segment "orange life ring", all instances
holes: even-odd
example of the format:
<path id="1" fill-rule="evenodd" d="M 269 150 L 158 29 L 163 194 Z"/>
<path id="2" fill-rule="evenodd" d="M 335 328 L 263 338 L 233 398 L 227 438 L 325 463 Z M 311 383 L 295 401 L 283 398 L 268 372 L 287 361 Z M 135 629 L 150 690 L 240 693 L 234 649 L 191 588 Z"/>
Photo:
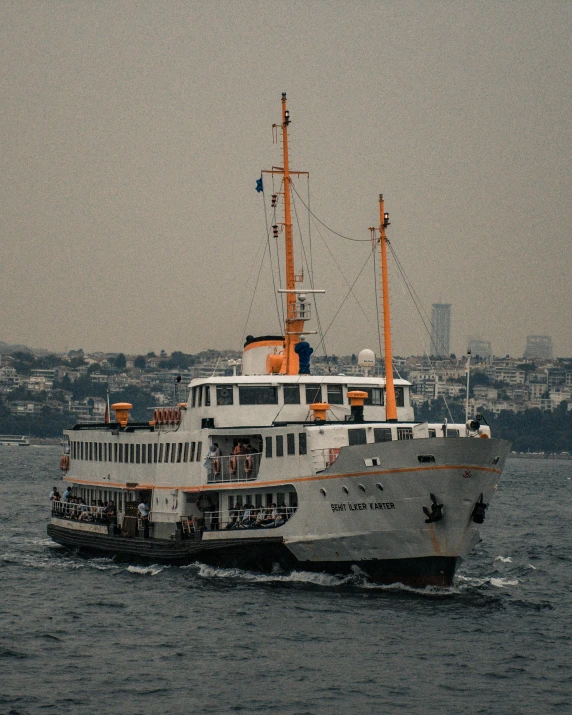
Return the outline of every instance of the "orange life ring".
<path id="1" fill-rule="evenodd" d="M 65 454 L 61 456 L 60 461 L 60 468 L 64 473 L 68 471 L 69 469 L 69 456 Z"/>
<path id="2" fill-rule="evenodd" d="M 489 436 L 489 435 L 485 433 L 482 433 L 480 436 L 480 438 L 487 438 L 488 440 Z"/>

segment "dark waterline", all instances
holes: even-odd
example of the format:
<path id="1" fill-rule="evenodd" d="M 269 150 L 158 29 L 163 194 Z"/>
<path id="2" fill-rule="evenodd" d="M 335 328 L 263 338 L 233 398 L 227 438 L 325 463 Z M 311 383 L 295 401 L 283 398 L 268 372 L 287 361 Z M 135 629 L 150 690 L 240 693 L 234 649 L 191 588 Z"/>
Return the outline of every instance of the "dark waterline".
<path id="1" fill-rule="evenodd" d="M 0 713 L 288 713 L 568 713 L 572 711 L 572 673 L 571 660 L 572 584 L 572 461 L 510 460 L 482 531 L 483 541 L 458 572 L 455 587 L 447 590 L 373 586 L 357 576 L 346 578 L 304 573 L 264 576 L 197 565 L 187 567 L 131 566 L 110 559 L 78 557 L 52 544 L 45 534 L 51 485 L 59 483 L 58 447 L 2 448 L 0 452 L 0 579 L 3 595 L 0 607 Z"/>

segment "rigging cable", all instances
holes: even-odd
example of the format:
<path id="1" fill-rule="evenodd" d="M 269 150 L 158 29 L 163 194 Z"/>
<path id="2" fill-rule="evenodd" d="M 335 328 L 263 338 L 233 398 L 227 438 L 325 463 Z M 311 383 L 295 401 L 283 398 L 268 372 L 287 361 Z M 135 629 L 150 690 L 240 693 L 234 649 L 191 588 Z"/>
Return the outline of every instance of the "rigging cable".
<path id="1" fill-rule="evenodd" d="M 355 279 L 349 290 L 327 328 L 324 334 L 321 343 L 325 337 L 332 325 L 352 291 L 353 287 L 356 283 L 367 265 L 373 253 L 373 249 L 368 256 L 364 264 Z"/>
<path id="2" fill-rule="evenodd" d="M 402 284 L 405 284 L 424 325 L 426 332 L 429 332 L 425 323 L 419 307 L 414 297 L 414 295 L 418 297 L 415 291 L 411 285 L 390 243 L 388 242 L 393 257 L 396 265 L 398 266 L 402 279 L 400 283 L 404 295 L 406 294 Z M 426 357 L 429 363 L 429 365 L 434 376 L 436 376 L 436 373 L 430 357 L 426 349 L 425 343 L 418 328 L 416 328 Z M 445 395 L 441 395 L 450 418 L 452 424 L 454 421 L 450 408 Z"/>
<path id="3" fill-rule="evenodd" d="M 377 322 L 378 338 L 380 360 L 384 359 L 383 358 L 383 354 L 381 334 L 380 308 L 379 304 L 381 295 L 378 292 L 377 270 L 377 266 L 376 261 L 377 250 L 376 249 L 373 259 L 374 281 L 376 311 Z"/>
<path id="4" fill-rule="evenodd" d="M 313 275 L 308 260 L 304 243 L 302 239 L 302 234 L 297 209 L 296 203 L 293 198 L 292 203 L 300 235 L 301 241 L 300 241 L 305 264 L 308 270 L 311 288 L 314 289 L 314 284 Z M 330 361 L 325 344 L 319 312 L 316 299 L 314 299 L 314 306 L 316 314 L 316 318 L 319 334 L 322 338 L 321 344 L 322 344 L 328 370 L 328 373 L 331 373 Z"/>
<path id="5" fill-rule="evenodd" d="M 329 231 L 335 235 L 346 240 L 357 242 L 367 242 L 371 239 L 358 239 L 349 237 L 341 234 L 335 231 L 329 227 L 314 214 L 311 210 L 309 206 L 305 204 L 305 203 L 298 193 L 294 187 L 292 187 L 294 191 L 311 216 Z"/>

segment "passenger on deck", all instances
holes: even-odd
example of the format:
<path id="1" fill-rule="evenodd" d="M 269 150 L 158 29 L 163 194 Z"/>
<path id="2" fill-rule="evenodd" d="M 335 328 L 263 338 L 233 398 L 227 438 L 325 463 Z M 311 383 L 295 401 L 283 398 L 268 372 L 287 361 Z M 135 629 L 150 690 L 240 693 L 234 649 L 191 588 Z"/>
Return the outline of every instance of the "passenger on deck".
<path id="1" fill-rule="evenodd" d="M 56 493 L 57 493 L 57 489 L 55 486 L 53 487 L 49 497 L 50 500 L 53 501 Z"/>
<path id="2" fill-rule="evenodd" d="M 255 523 L 255 519 L 252 510 L 253 508 L 251 504 L 247 504 L 245 507 L 240 524 L 241 528 L 251 528 Z"/>
<path id="3" fill-rule="evenodd" d="M 80 499 L 78 521 L 82 521 L 89 522 L 93 520 L 92 515 L 88 506 L 83 499 Z"/>
<path id="4" fill-rule="evenodd" d="M 113 501 L 110 500 L 105 512 L 108 523 L 112 524 L 116 524 L 116 509 Z"/>
<path id="5" fill-rule="evenodd" d="M 65 490 L 63 496 L 62 500 L 65 504 L 66 503 L 68 502 L 71 496 L 71 492 L 72 488 L 68 485 Z"/>

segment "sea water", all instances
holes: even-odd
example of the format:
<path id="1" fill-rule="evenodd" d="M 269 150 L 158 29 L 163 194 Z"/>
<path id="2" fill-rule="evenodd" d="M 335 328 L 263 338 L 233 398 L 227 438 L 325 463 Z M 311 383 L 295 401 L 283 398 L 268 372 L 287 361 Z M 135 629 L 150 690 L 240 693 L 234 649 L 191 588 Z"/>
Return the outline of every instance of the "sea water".
<path id="1" fill-rule="evenodd" d="M 1 448 L 0 452 L 0 713 L 276 713 L 298 715 L 320 713 L 572 713 L 572 461 L 509 460 L 481 532 L 482 541 L 459 570 L 454 588 L 415 590 L 399 586 L 382 587 L 370 584 L 358 574 L 348 578 L 306 573 L 263 575 L 196 564 L 185 567 L 128 565 L 109 558 L 82 558 L 54 544 L 46 537 L 51 486 L 60 484 L 58 447 Z"/>

